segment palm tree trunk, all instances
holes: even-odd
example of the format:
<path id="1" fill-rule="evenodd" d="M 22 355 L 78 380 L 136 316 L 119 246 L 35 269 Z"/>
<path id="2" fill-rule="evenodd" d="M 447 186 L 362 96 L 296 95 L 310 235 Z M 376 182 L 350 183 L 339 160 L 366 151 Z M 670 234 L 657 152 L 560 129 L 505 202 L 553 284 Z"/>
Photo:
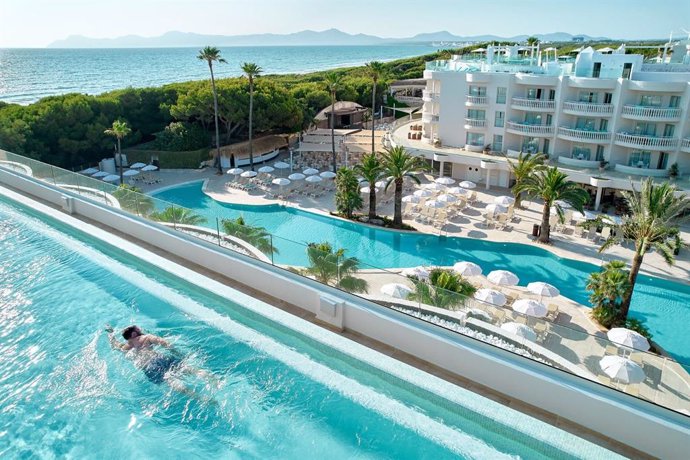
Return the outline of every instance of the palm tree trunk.
<path id="1" fill-rule="evenodd" d="M 374 129 L 375 115 L 376 93 L 376 89 L 377 83 L 375 79 L 373 84 L 372 99 L 372 106 L 371 129 L 372 130 L 371 137 L 371 142 L 372 154 L 376 153 L 375 152 L 375 142 Z"/>
<path id="2" fill-rule="evenodd" d="M 394 213 L 393 227 L 397 228 L 402 228 L 402 201 L 403 179 L 399 178 L 395 180 Z"/>
<path id="3" fill-rule="evenodd" d="M 123 185 L 124 181 L 123 177 L 123 165 L 121 149 L 121 140 L 119 136 L 117 138 L 117 142 L 119 161 L 119 169 L 120 181 L 120 185 Z"/>
<path id="4" fill-rule="evenodd" d="M 335 93 L 331 91 L 331 102 L 332 100 L 330 118 L 331 130 L 332 150 L 333 172 L 336 173 L 337 164 L 336 166 L 337 160 L 335 146 L 334 130 L 335 120 L 334 108 L 335 98 Z"/>
<path id="5" fill-rule="evenodd" d="M 211 75 L 212 88 L 214 103 L 214 112 L 215 132 L 216 152 L 218 164 L 218 169 L 219 175 L 223 173 L 221 162 L 219 139 L 218 113 L 218 104 L 217 95 L 214 76 L 212 66 L 212 65 L 209 61 L 209 67 Z"/>
<path id="6" fill-rule="evenodd" d="M 522 192 L 515 194 L 515 200 L 514 207 L 517 208 L 521 208 Z"/>
<path id="7" fill-rule="evenodd" d="M 376 218 L 376 192 L 373 184 L 370 184 L 369 203 L 369 219 L 373 219 Z"/>
<path id="8" fill-rule="evenodd" d="M 249 150 L 250 168 L 253 172 L 254 169 L 253 154 L 253 131 L 252 127 L 253 123 L 253 82 L 250 76 L 250 95 L 249 118 Z"/>
<path id="9" fill-rule="evenodd" d="M 542 243 L 548 243 L 550 240 L 550 204 L 546 201 L 543 208 L 541 228 L 541 232 L 537 240 Z"/>
<path id="10" fill-rule="evenodd" d="M 625 294 L 622 300 L 618 317 L 619 325 L 623 326 L 627 318 L 630 307 L 636 280 L 643 261 L 644 251 L 646 251 L 646 247 L 641 247 L 634 254 L 629 275 L 629 280 L 630 286 L 628 290 Z"/>

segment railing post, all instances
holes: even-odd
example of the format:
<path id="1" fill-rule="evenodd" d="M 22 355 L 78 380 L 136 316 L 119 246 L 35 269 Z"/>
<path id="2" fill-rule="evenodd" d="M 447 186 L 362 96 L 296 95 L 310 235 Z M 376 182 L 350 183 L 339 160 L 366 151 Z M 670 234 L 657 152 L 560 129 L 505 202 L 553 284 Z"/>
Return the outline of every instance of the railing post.
<path id="1" fill-rule="evenodd" d="M 274 252 L 273 239 L 273 235 L 271 234 L 269 234 L 270 246 L 270 252 L 271 264 L 274 265 L 275 265 L 274 258 Z"/>
<path id="2" fill-rule="evenodd" d="M 216 224 L 217 230 L 218 242 L 219 246 L 222 246 L 222 241 L 220 233 L 220 228 L 219 219 L 220 218 L 216 217 Z"/>
<path id="3" fill-rule="evenodd" d="M 52 177 L 54 186 L 55 185 L 57 185 L 56 178 L 55 180 L 54 168 L 51 164 L 50 166 L 51 175 Z"/>
<path id="4" fill-rule="evenodd" d="M 175 206 L 173 203 L 171 206 L 172 219 L 173 227 L 176 231 L 177 230 L 177 226 L 176 228 L 177 223 L 177 219 L 175 213 Z"/>

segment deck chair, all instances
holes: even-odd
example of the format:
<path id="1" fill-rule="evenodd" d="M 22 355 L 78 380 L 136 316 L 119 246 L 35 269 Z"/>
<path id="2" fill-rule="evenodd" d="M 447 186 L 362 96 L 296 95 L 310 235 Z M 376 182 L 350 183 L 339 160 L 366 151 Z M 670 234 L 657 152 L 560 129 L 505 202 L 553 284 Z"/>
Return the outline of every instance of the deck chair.
<path id="1" fill-rule="evenodd" d="M 554 321 L 555 321 L 559 313 L 558 305 L 554 304 L 549 304 L 547 308 L 547 317 Z"/>

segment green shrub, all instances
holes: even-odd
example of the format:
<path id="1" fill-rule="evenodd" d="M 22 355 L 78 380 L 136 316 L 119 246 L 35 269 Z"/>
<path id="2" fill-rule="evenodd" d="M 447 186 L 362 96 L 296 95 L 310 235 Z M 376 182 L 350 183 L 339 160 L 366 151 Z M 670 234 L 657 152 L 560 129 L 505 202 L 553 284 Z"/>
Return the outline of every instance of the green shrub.
<path id="1" fill-rule="evenodd" d="M 209 136 L 200 126 L 183 122 L 171 122 L 164 130 L 156 135 L 156 140 L 152 143 L 154 149 L 162 151 L 191 151 L 200 149 L 209 146 Z"/>
<path id="2" fill-rule="evenodd" d="M 593 318 L 603 326 L 609 328 L 617 325 L 616 322 L 619 315 L 620 306 L 623 298 L 630 286 L 627 267 L 625 263 L 621 261 L 615 260 L 604 265 L 601 271 L 590 274 L 586 287 L 590 294 L 590 301 L 593 307 L 591 314 Z"/>
<path id="3" fill-rule="evenodd" d="M 150 163 L 153 158 L 157 157 L 159 162 L 160 168 L 165 169 L 195 169 L 199 167 L 202 162 L 210 159 L 210 152 L 208 148 L 191 151 L 168 151 L 130 149 L 123 152 L 127 155 L 127 159 L 130 164 L 137 162 Z"/>

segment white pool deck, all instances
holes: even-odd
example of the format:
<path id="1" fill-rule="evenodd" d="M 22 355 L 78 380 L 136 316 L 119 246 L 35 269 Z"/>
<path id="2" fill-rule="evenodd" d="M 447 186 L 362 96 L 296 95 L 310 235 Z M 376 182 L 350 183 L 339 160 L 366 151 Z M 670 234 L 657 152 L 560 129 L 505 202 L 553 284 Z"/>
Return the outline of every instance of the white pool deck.
<path id="1" fill-rule="evenodd" d="M 488 191 L 478 188 L 474 190 L 477 194 L 477 201 L 441 229 L 405 219 L 406 223 L 425 233 L 467 237 L 502 242 L 534 244 L 531 232 L 534 223 L 540 223 L 541 205 L 536 202 L 523 202 L 525 209 L 517 209 L 514 214 L 519 218 L 505 230 L 484 227 L 481 210 L 497 196 L 510 194 L 510 190 L 496 188 Z M 288 201 L 266 198 L 264 193 L 259 190 L 248 192 L 226 186 L 234 177 L 229 175 L 217 176 L 214 170 L 202 170 L 163 170 L 158 173 L 161 183 L 141 187 L 147 192 L 192 181 L 207 180 L 204 190 L 211 197 L 221 202 L 261 205 L 266 205 L 278 203 L 317 213 L 327 214 L 334 209 L 332 192 L 316 198 L 296 194 Z M 603 345 L 596 338 L 606 339 L 604 330 L 589 318 L 590 309 L 562 296 L 547 301 L 559 305 L 559 314 L 555 323 L 569 327 L 573 331 L 569 338 L 567 332 L 560 331 L 561 343 L 548 346 L 553 350 L 555 346 L 562 356 L 568 356 L 568 361 L 577 365 L 584 372 L 593 377 L 600 373 L 597 362 L 605 354 Z M 618 246 L 603 254 L 598 253 L 598 245 L 573 233 L 571 229 L 564 232 L 552 232 L 553 244 L 540 246 L 562 257 L 585 261 L 598 265 L 605 261 L 616 259 L 630 260 L 632 256 L 631 248 Z M 646 392 L 657 403 L 690 413 L 690 375 L 676 363 L 664 362 L 664 369 L 658 369 L 659 381 L 649 385 Z M 646 256 L 642 272 L 652 275 L 672 279 L 677 282 L 687 282 L 690 271 L 690 251 L 683 250 L 675 266 L 669 267 L 657 253 L 651 253 Z M 390 282 L 401 282 L 401 276 L 394 274 L 395 270 L 366 270 L 366 274 L 359 274 L 369 282 L 369 292 L 379 292 L 380 287 Z M 392 216 L 393 203 L 377 207 L 377 214 Z M 483 276 L 470 279 L 475 285 L 486 286 L 490 285 Z M 533 297 L 518 287 L 513 290 L 518 296 Z M 685 240 L 690 240 L 690 234 L 687 228 L 683 230 Z M 434 179 L 430 176 L 425 176 L 424 183 Z M 621 390 L 626 391 L 626 385 L 617 385 Z M 590 335 L 585 337 L 582 332 Z"/>

